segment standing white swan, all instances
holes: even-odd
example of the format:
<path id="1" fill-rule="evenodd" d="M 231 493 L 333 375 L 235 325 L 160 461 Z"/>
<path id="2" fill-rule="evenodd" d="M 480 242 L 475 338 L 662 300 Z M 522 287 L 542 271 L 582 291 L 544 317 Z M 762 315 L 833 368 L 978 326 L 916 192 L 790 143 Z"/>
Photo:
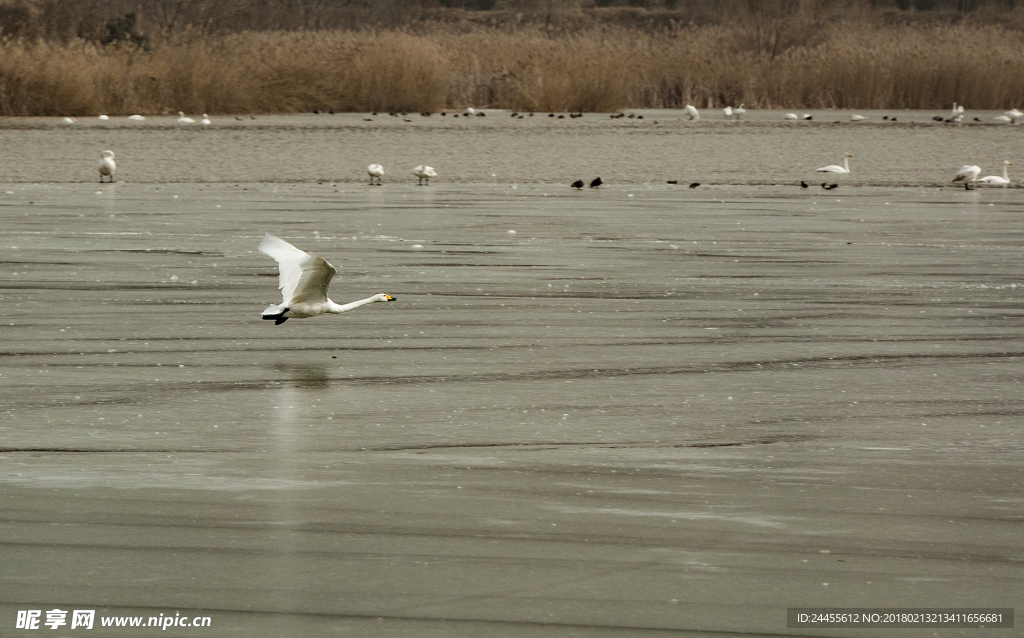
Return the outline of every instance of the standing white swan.
<path id="1" fill-rule="evenodd" d="M 850 173 L 848 162 L 849 158 L 853 158 L 851 154 L 848 152 L 844 158 L 844 166 L 834 165 L 830 165 L 816 169 L 816 172 L 824 172 L 844 174 Z"/>
<path id="2" fill-rule="evenodd" d="M 734 116 L 734 109 L 730 106 L 726 106 L 723 109 L 724 118 L 732 120 Z"/>
<path id="3" fill-rule="evenodd" d="M 976 165 L 964 165 L 956 174 L 952 180 L 953 183 L 964 183 L 968 185 L 972 182 L 976 181 L 982 169 Z"/>
<path id="4" fill-rule="evenodd" d="M 412 170 L 413 174 L 419 178 L 419 185 L 423 185 L 425 179 L 427 185 L 429 185 L 430 178 L 437 177 L 437 173 L 433 167 L 425 165 L 418 165 Z"/>
<path id="5" fill-rule="evenodd" d="M 374 185 L 374 181 L 376 178 L 376 184 L 381 185 L 381 179 L 384 174 L 384 169 L 382 165 L 374 163 L 367 166 L 367 172 L 370 177 L 370 185 Z"/>
<path id="6" fill-rule="evenodd" d="M 1004 163 L 1002 176 L 988 176 L 978 179 L 978 183 L 996 186 L 1007 187 L 1010 183 L 1008 176 L 1008 166 L 1013 164 L 1007 160 Z"/>
<path id="7" fill-rule="evenodd" d="M 744 103 L 742 103 L 737 107 L 733 111 L 735 115 L 736 119 L 741 119 L 743 114 L 745 114 L 746 110 L 744 107 Z"/>
<path id="8" fill-rule="evenodd" d="M 208 115 L 204 113 L 200 122 L 202 125 L 206 125 L 208 126 L 212 124 L 211 120 L 210 120 Z"/>
<path id="9" fill-rule="evenodd" d="M 190 124 L 195 123 L 195 119 L 185 116 L 184 112 L 179 110 L 179 115 L 178 122 L 184 124 Z"/>
<path id="10" fill-rule="evenodd" d="M 1024 117 L 1024 113 L 1019 110 L 1015 108 L 1003 113 L 1007 116 L 1014 119 Z"/>
<path id="11" fill-rule="evenodd" d="M 331 280 L 338 270 L 315 253 L 306 253 L 283 240 L 267 233 L 258 247 L 260 251 L 276 260 L 279 266 L 279 287 L 282 291 L 283 303 L 276 305 L 271 305 L 262 312 L 262 319 L 275 321 L 275 325 L 280 325 L 290 318 L 303 319 L 327 313 L 339 314 L 370 303 L 392 301 L 393 297 L 383 293 L 376 294 L 368 298 L 341 305 L 335 303 L 326 296 Z"/>
<path id="12" fill-rule="evenodd" d="M 109 150 L 106 150 L 101 153 L 101 158 L 98 164 L 98 169 L 100 176 L 100 181 L 102 184 L 104 176 L 109 177 L 109 181 L 113 183 L 113 176 L 116 170 L 116 165 L 114 159 L 115 155 L 113 151 Z"/>
<path id="13" fill-rule="evenodd" d="M 698 110 L 694 106 L 687 104 L 684 108 L 684 112 L 689 116 L 690 120 L 700 120 L 700 114 Z"/>

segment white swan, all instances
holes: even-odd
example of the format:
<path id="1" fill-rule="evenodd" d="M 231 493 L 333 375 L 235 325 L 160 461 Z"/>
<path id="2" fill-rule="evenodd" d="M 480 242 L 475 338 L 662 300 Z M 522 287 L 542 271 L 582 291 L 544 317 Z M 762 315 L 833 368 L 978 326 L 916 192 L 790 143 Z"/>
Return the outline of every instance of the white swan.
<path id="1" fill-rule="evenodd" d="M 1024 114 L 1018 109 L 1015 108 L 1003 113 L 1007 116 L 1014 119 L 1021 118 Z"/>
<path id="2" fill-rule="evenodd" d="M 734 110 L 731 106 L 727 106 L 723 108 L 723 113 L 726 119 L 733 119 L 734 114 Z"/>
<path id="3" fill-rule="evenodd" d="M 813 115 L 806 113 L 802 115 L 802 119 L 805 120 L 811 120 Z"/>
<path id="4" fill-rule="evenodd" d="M 428 186 L 430 178 L 438 177 L 434 168 L 426 165 L 418 165 L 412 170 L 413 174 L 419 178 L 419 184 L 422 185 L 426 181 Z"/>
<path id="5" fill-rule="evenodd" d="M 1014 118 L 1007 115 L 1000 115 L 993 118 L 996 122 L 1001 123 L 1009 124 L 1014 123 Z"/>
<path id="6" fill-rule="evenodd" d="M 340 313 L 374 302 L 394 301 L 393 297 L 382 293 L 357 301 L 341 305 L 335 303 L 326 296 L 331 280 L 338 270 L 320 256 L 302 251 L 282 239 L 267 233 L 259 246 L 259 251 L 275 259 L 279 266 L 279 287 L 282 291 L 283 299 L 281 304 L 268 306 L 262 313 L 263 320 L 274 320 L 277 326 L 291 318 L 301 319 L 328 313 Z"/>
<path id="7" fill-rule="evenodd" d="M 143 121 L 146 119 L 143 115 L 134 114 L 127 117 L 128 120 L 135 121 Z"/>
<path id="8" fill-rule="evenodd" d="M 370 185 L 374 185 L 374 180 L 376 179 L 379 186 L 381 183 L 381 179 L 384 174 L 384 169 L 382 165 L 374 163 L 375 164 L 370 164 L 367 168 L 367 172 L 370 177 Z"/>
<path id="9" fill-rule="evenodd" d="M 850 116 L 850 120 L 854 122 L 859 122 L 868 119 L 866 116 L 861 115 L 857 114 L 854 114 Z"/>
<path id="10" fill-rule="evenodd" d="M 746 110 L 743 103 L 738 106 L 733 111 L 737 119 L 741 119 L 742 115 L 745 114 Z"/>
<path id="11" fill-rule="evenodd" d="M 982 169 L 976 165 L 964 165 L 956 174 L 952 180 L 953 183 L 963 183 L 967 184 L 976 181 Z"/>
<path id="12" fill-rule="evenodd" d="M 989 185 L 1007 187 L 1010 183 L 1008 176 L 1008 166 L 1012 164 L 1009 160 L 1004 161 L 1003 174 L 1002 176 L 988 176 L 978 179 L 978 183 Z"/>
<path id="13" fill-rule="evenodd" d="M 799 119 L 796 113 L 787 113 L 784 115 L 784 119 L 789 120 L 797 120 Z"/>
<path id="14" fill-rule="evenodd" d="M 477 111 L 477 110 L 472 107 L 467 107 L 464 113 L 465 116 L 472 116 L 476 115 Z"/>
<path id="15" fill-rule="evenodd" d="M 101 153 L 101 158 L 98 165 L 98 170 L 100 174 L 100 181 L 102 184 L 104 176 L 109 177 L 109 181 L 113 183 L 113 176 L 116 170 L 116 165 L 114 159 L 115 155 L 113 151 L 109 150 L 106 150 Z"/>
<path id="16" fill-rule="evenodd" d="M 109 116 L 105 115 L 106 114 L 102 114 L 98 116 L 98 119 L 102 121 L 107 121 L 110 119 Z"/>
<path id="17" fill-rule="evenodd" d="M 189 124 L 196 123 L 194 119 L 186 116 L 182 111 L 179 111 L 179 117 L 177 121 L 182 124 Z"/>
<path id="18" fill-rule="evenodd" d="M 844 174 L 850 173 L 848 162 L 849 158 L 853 157 L 848 152 L 844 158 L 844 166 L 834 165 L 830 165 L 816 169 L 816 172 L 826 172 Z"/>
<path id="19" fill-rule="evenodd" d="M 212 123 L 207 114 L 204 113 L 200 122 L 203 125 L 211 125 Z"/>
<path id="20" fill-rule="evenodd" d="M 75 118 L 71 117 L 65 117 L 62 119 L 62 123 L 68 125 L 74 124 L 78 121 Z"/>
<path id="21" fill-rule="evenodd" d="M 699 112 L 694 106 L 687 104 L 684 108 L 685 113 L 690 117 L 690 120 L 699 120 L 700 116 Z"/>

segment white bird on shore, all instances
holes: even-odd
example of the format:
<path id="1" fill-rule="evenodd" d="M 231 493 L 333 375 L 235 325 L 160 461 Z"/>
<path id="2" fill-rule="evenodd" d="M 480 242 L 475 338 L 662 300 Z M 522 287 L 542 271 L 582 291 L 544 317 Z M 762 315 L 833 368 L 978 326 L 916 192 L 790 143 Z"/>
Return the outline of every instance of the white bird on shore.
<path id="1" fill-rule="evenodd" d="M 106 114 L 102 114 L 98 116 L 98 119 L 102 121 L 107 121 L 110 119 L 109 116 L 105 115 Z"/>
<path id="2" fill-rule="evenodd" d="M 418 165 L 412 170 L 413 174 L 419 178 L 419 185 L 423 185 L 425 179 L 428 186 L 430 178 L 438 177 L 434 168 L 426 165 Z"/>
<path id="3" fill-rule="evenodd" d="M 958 106 L 956 102 L 954 102 L 952 108 L 950 119 L 956 121 L 961 121 L 964 115 L 964 106 Z"/>
<path id="4" fill-rule="evenodd" d="M 684 108 L 685 113 L 690 117 L 690 120 L 700 120 L 700 114 L 698 110 L 694 106 L 687 104 Z"/>
<path id="5" fill-rule="evenodd" d="M 467 116 L 472 116 L 476 115 L 477 111 L 477 110 L 472 107 L 467 107 L 465 110 L 464 114 Z"/>
<path id="6" fill-rule="evenodd" d="M 116 170 L 116 165 L 114 159 L 115 155 L 113 151 L 109 150 L 106 150 L 101 153 L 101 158 L 98 165 L 98 170 L 100 174 L 100 182 L 103 183 L 103 179 L 105 176 L 109 177 L 109 181 L 113 183 L 113 176 Z"/>
<path id="7" fill-rule="evenodd" d="M 1010 116 L 1006 115 L 998 115 L 993 118 L 996 122 L 1001 123 L 1010 124 L 1014 123 L 1014 119 Z"/>
<path id="8" fill-rule="evenodd" d="M 135 114 L 128 116 L 127 120 L 136 121 L 144 121 L 146 118 L 143 116 L 138 114 Z"/>
<path id="9" fill-rule="evenodd" d="M 844 166 L 834 165 L 830 165 L 816 169 L 816 172 L 825 172 L 842 174 L 846 174 L 850 173 L 848 162 L 849 158 L 853 157 L 848 152 L 844 158 Z"/>
<path id="10" fill-rule="evenodd" d="M 784 119 L 789 120 L 797 120 L 799 119 L 796 113 L 787 113 L 784 115 Z"/>
<path id="11" fill-rule="evenodd" d="M 211 125 L 212 123 L 207 114 L 204 113 L 200 122 L 203 125 Z"/>
<path id="12" fill-rule="evenodd" d="M 737 119 L 741 119 L 742 115 L 745 114 L 746 110 L 743 103 L 738 106 L 733 111 Z"/>
<path id="13" fill-rule="evenodd" d="M 803 114 L 801 119 L 806 120 L 811 120 L 813 115 L 806 113 L 804 114 Z"/>
<path id="14" fill-rule="evenodd" d="M 62 123 L 67 125 L 74 124 L 78 121 L 75 118 L 71 117 L 65 117 L 62 119 Z"/>
<path id="15" fill-rule="evenodd" d="M 259 251 L 275 259 L 279 267 L 279 288 L 282 292 L 283 300 L 281 304 L 271 305 L 262 312 L 262 319 L 275 321 L 275 325 L 280 325 L 290 318 L 303 319 L 327 313 L 339 314 L 370 303 L 391 301 L 395 298 L 381 292 L 365 299 L 341 305 L 335 303 L 326 296 L 331 280 L 338 270 L 320 256 L 302 251 L 284 240 L 267 233 L 259 246 Z"/>
<path id="16" fill-rule="evenodd" d="M 179 117 L 177 121 L 182 124 L 190 124 L 195 123 L 195 119 L 185 116 L 184 112 L 179 110 Z"/>
<path id="17" fill-rule="evenodd" d="M 964 183 L 968 188 L 970 183 L 976 181 L 982 169 L 976 165 L 964 165 L 956 174 L 952 180 L 953 183 Z"/>
<path id="18" fill-rule="evenodd" d="M 723 108 L 723 113 L 726 119 L 733 119 L 734 114 L 734 110 L 731 106 L 727 106 Z"/>
<path id="19" fill-rule="evenodd" d="M 979 184 L 1006 187 L 1011 183 L 1008 177 L 1008 166 L 1012 164 L 1007 159 L 1004 163 L 1002 176 L 997 176 L 993 175 L 984 177 L 977 180 Z"/>
<path id="20" fill-rule="evenodd" d="M 374 163 L 367 166 L 367 172 L 370 177 L 370 185 L 374 185 L 374 180 L 377 179 L 377 185 L 381 185 L 381 179 L 384 174 L 384 169 L 382 165 Z"/>
<path id="21" fill-rule="evenodd" d="M 1014 119 L 1021 118 L 1024 114 L 1018 109 L 1015 108 L 1003 113 L 1007 116 Z"/>
<path id="22" fill-rule="evenodd" d="M 854 114 L 850 116 L 850 120 L 854 122 L 859 122 L 868 119 L 866 116 L 861 115 L 857 114 Z"/>

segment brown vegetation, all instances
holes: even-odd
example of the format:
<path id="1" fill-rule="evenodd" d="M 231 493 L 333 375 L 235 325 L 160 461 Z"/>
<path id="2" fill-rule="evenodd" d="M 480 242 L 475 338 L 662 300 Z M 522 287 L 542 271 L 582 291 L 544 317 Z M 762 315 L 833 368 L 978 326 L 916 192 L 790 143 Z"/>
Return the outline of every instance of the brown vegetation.
<path id="1" fill-rule="evenodd" d="M 543 111 L 614 111 L 622 108 L 745 105 L 757 108 L 937 108 L 957 102 L 971 109 L 1001 109 L 1024 104 L 1024 33 L 1003 26 L 942 21 L 894 24 L 849 12 L 841 19 L 796 0 L 760 0 L 742 5 L 727 23 L 698 25 L 673 23 L 657 28 L 595 24 L 579 29 L 558 29 L 542 24 L 488 27 L 478 22 L 432 23 L 401 29 L 221 33 L 192 31 L 152 38 L 133 32 L 106 34 L 107 45 L 96 39 L 45 40 L 14 37 L 0 41 L 0 115 L 67 115 L 192 112 L 225 113 L 327 111 L 430 111 L 468 106 Z"/>

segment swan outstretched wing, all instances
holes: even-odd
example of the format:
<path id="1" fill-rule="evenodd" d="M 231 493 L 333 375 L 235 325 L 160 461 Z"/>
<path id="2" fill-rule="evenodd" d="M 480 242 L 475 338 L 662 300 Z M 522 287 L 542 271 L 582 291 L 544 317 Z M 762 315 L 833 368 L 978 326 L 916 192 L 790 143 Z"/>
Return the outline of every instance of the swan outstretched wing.
<path id="1" fill-rule="evenodd" d="M 327 301 L 327 291 L 331 281 L 337 270 L 319 255 L 304 252 L 285 241 L 267 233 L 259 246 L 259 251 L 277 260 L 280 272 L 279 285 L 283 298 L 283 303 L 287 305 L 300 302 L 315 303 Z"/>

